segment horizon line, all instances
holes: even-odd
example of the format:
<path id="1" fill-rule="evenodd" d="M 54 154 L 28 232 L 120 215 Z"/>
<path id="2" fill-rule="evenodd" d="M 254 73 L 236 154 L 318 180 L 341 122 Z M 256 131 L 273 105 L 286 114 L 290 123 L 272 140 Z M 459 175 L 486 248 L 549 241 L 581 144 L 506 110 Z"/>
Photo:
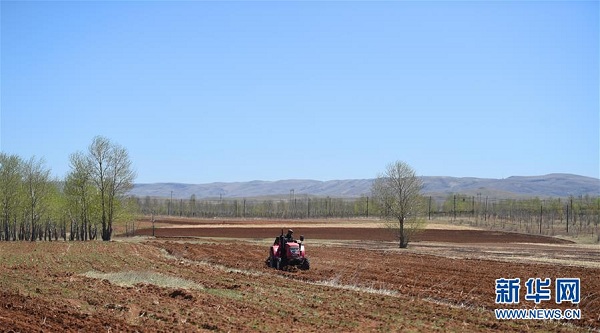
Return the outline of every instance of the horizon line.
<path id="1" fill-rule="evenodd" d="M 240 183 L 261 182 L 270 183 L 286 181 L 304 181 L 327 182 L 336 181 L 359 180 L 372 180 L 377 178 L 373 177 L 371 178 L 357 178 L 333 179 L 323 180 L 308 178 L 292 178 L 273 180 L 265 180 L 257 179 L 242 181 L 244 180 L 230 181 L 223 181 L 197 182 L 166 181 L 145 182 L 134 182 L 134 184 L 187 184 L 187 185 L 191 184 L 198 185 L 202 184 L 235 183 Z M 478 179 L 502 180 L 514 177 L 532 178 L 539 177 L 544 177 L 556 175 L 574 176 L 593 179 L 596 180 L 600 180 L 600 177 L 594 177 L 572 173 L 558 172 L 538 175 L 510 175 L 512 176 L 498 178 L 490 177 L 462 176 L 435 176 L 419 175 L 417 176 L 422 178 L 426 177 L 433 178 L 437 177 L 444 178 L 458 178 L 463 179 L 467 178 Z"/>

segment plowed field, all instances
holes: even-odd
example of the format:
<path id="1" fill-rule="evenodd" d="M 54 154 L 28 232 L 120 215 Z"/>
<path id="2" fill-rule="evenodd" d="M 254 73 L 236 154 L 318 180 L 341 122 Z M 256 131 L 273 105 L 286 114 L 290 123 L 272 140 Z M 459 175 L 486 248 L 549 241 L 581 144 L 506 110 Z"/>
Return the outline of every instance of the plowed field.
<path id="1" fill-rule="evenodd" d="M 180 238 L 149 237 L 120 238 L 112 242 L 80 242 L 0 243 L 0 331 L 45 332 L 68 331 L 187 331 L 259 331 L 278 332 L 291 330 L 311 332 L 320 331 L 358 332 L 373 331 L 451 331 L 464 332 L 583 331 L 600 329 L 600 251 L 597 247 L 566 244 L 553 238 L 524 238 L 521 242 L 505 243 L 497 238 L 503 235 L 450 230 L 431 233 L 428 237 L 455 236 L 448 238 L 422 238 L 405 250 L 398 250 L 394 241 L 366 230 L 377 228 L 339 224 L 328 230 L 306 224 L 286 225 L 305 235 L 311 266 L 309 271 L 287 272 L 273 270 L 264 265 L 269 243 L 281 230 L 264 221 L 252 227 L 234 222 L 227 227 L 202 226 L 196 222 L 185 226 L 163 223 L 157 231 Z M 576 277 L 581 278 L 581 301 L 578 306 L 567 303 L 542 302 L 537 308 L 581 309 L 583 319 L 566 321 L 526 320 L 498 320 L 494 317 L 495 299 L 495 280 L 502 277 L 527 279 L 531 277 L 549 278 Z M 193 230 L 217 230 L 216 234 L 189 234 Z M 536 303 L 523 301 L 516 308 L 533 308 Z M 524 297 L 525 289 L 522 285 L 520 297 Z"/>

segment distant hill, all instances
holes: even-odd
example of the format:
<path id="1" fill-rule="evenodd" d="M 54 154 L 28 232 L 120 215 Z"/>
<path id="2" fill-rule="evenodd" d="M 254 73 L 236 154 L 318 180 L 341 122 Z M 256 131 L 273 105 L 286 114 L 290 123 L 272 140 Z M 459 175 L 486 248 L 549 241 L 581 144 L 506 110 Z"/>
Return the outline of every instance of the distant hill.
<path id="1" fill-rule="evenodd" d="M 444 177 L 423 177 L 424 186 L 423 192 L 429 194 L 443 194 L 458 193 L 470 195 L 475 195 L 479 194 L 505 198 L 514 197 L 564 197 L 585 195 L 587 194 L 595 196 L 600 195 L 600 179 L 569 174 L 550 174 L 542 176 L 514 176 L 502 179 L 466 178 Z"/>
<path id="2" fill-rule="evenodd" d="M 296 197 L 305 195 L 316 196 L 347 197 L 358 197 L 362 195 L 369 195 L 373 179 L 353 179 L 349 180 L 333 180 L 329 181 L 301 180 L 258 181 L 242 182 L 198 184 L 164 183 L 142 184 L 136 184 L 129 193 L 138 197 L 170 197 L 172 192 L 173 198 L 186 199 L 195 194 L 197 198 L 217 198 L 221 196 L 227 198 L 282 197 L 288 197 L 293 188 Z M 476 196 L 478 194 L 499 198 L 520 197 L 562 197 L 586 195 L 600 196 L 600 179 L 569 174 L 550 174 L 542 176 L 515 176 L 503 179 L 495 179 L 464 177 L 465 178 L 452 177 L 422 176 L 424 186 L 422 194 L 438 197 L 444 197 L 452 193 L 457 193 Z"/>

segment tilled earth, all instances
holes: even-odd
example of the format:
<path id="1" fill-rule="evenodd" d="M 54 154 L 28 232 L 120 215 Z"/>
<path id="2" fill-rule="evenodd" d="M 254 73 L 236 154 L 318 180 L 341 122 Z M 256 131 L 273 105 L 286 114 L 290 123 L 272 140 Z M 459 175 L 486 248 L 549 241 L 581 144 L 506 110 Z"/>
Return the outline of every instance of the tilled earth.
<path id="1" fill-rule="evenodd" d="M 225 239 L 229 234 L 218 234 L 219 239 L 197 238 L 136 238 L 107 242 L 0 243 L 0 331 L 28 332 L 85 331 L 268 331 L 273 332 L 290 331 L 435 331 L 582 331 L 600 329 L 600 269 L 580 266 L 451 257 L 442 252 L 450 247 L 431 247 L 441 252 L 428 254 L 396 249 L 395 243 L 382 240 L 348 241 L 352 246 L 345 246 L 344 229 L 323 233 L 335 241 L 320 240 L 307 230 L 301 230 L 307 237 L 307 252 L 312 264 L 309 271 L 286 272 L 269 269 L 264 262 L 271 239 L 261 240 L 274 235 L 245 234 L 246 230 L 233 228 L 235 239 Z M 535 278 L 577 277 L 581 278 L 581 310 L 583 319 L 575 321 L 497 320 L 492 313 L 495 305 L 495 278 Z M 537 242 L 539 246 L 577 250 L 568 244 L 553 244 L 554 238 L 546 238 L 547 245 Z M 576 308 L 569 303 L 558 305 L 549 300 L 537 306 L 543 308 Z M 113 279 L 114 275 L 125 272 L 129 276 L 125 281 Z M 522 301 L 517 308 L 533 308 L 535 303 Z M 516 254 L 524 244 L 513 243 L 511 247 Z M 176 285 L 181 281 L 188 281 L 185 287 Z M 477 246 L 486 246 L 479 237 Z M 587 250 L 588 255 L 593 255 L 595 249 Z M 144 277 L 141 281 L 131 277 Z M 525 292 L 522 285 L 521 300 Z"/>
<path id="2" fill-rule="evenodd" d="M 414 236 L 413 242 L 430 241 L 457 243 L 532 243 L 555 244 L 570 244 L 567 240 L 542 236 L 497 231 L 477 230 L 451 230 L 427 229 Z M 155 229 L 154 233 L 155 237 L 214 237 L 237 238 L 264 238 L 273 237 L 281 233 L 281 228 L 265 227 L 211 228 L 187 227 L 179 227 L 175 228 L 165 228 Z M 362 228 L 358 227 L 352 228 L 326 227 L 302 227 L 301 229 L 295 228 L 313 239 L 394 241 L 395 236 L 390 230 L 383 228 Z M 137 235 L 152 236 L 152 229 L 141 229 L 136 232 Z"/>
<path id="3" fill-rule="evenodd" d="M 268 238 L 273 237 L 290 228 L 294 228 L 296 232 L 296 238 L 303 234 L 312 239 L 376 241 L 394 241 L 396 236 L 391 229 L 383 227 L 381 223 L 367 220 L 344 223 L 344 220 L 284 220 L 200 219 L 176 218 L 171 217 L 166 219 L 157 219 L 156 223 L 159 227 L 153 230 L 148 219 L 140 221 L 142 228 L 136 231 L 136 235 L 153 235 L 157 237 L 211 237 L 240 238 Z M 412 241 L 428 241 L 458 243 L 530 243 L 553 244 L 567 244 L 572 242 L 566 240 L 543 236 L 510 232 L 472 229 L 463 227 L 458 229 L 454 225 L 450 228 L 427 228 L 414 235 Z"/>

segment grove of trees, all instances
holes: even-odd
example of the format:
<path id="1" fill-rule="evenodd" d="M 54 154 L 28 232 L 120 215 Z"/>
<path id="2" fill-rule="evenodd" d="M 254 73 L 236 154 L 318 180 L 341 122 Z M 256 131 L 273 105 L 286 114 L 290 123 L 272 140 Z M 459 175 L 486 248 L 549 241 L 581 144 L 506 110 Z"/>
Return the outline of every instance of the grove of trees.
<path id="1" fill-rule="evenodd" d="M 45 166 L 44 160 L 33 157 L 25 161 L 19 156 L 0 153 L 0 240 L 10 241 L 23 240 L 27 241 L 44 240 L 89 240 L 98 238 L 98 226 L 101 238 L 106 241 L 111 239 L 113 231 L 113 222 L 128 212 L 126 208 L 132 209 L 127 203 L 126 193 L 131 188 L 135 176 L 126 149 L 104 137 L 96 136 L 85 153 L 77 152 L 70 156 L 70 171 L 64 180 L 50 179 L 50 169 Z"/>

